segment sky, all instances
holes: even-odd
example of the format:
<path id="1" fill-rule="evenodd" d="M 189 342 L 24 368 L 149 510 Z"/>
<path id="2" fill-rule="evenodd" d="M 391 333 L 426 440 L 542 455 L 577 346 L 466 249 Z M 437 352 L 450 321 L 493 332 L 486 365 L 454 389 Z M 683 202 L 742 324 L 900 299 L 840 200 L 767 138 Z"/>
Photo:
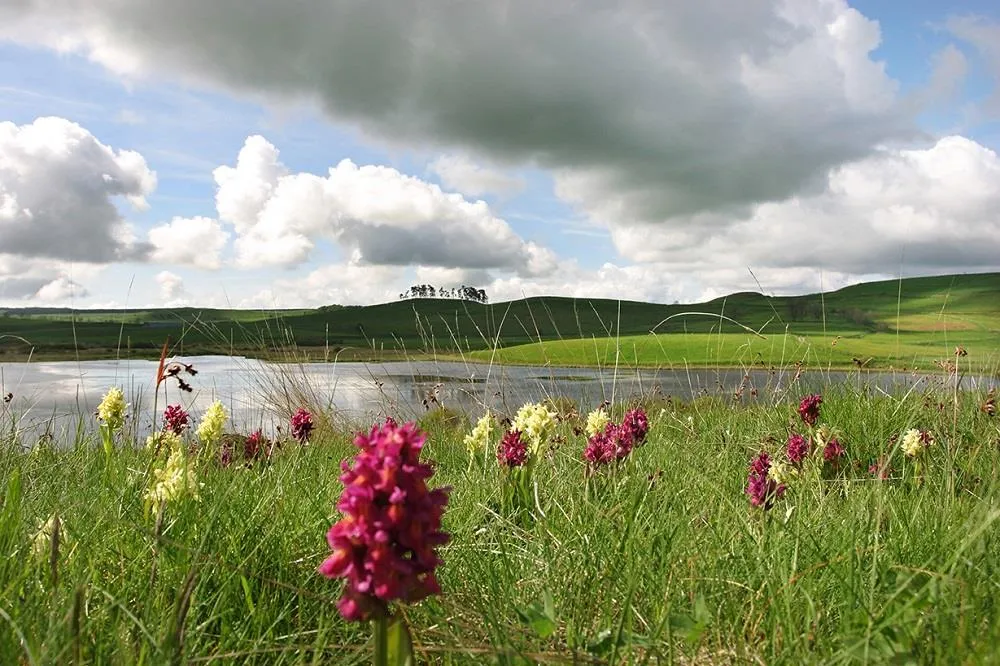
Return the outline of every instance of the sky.
<path id="1" fill-rule="evenodd" d="M 541 294 L 689 303 L 740 291 L 791 294 L 833 290 L 857 282 L 903 276 L 1000 271 L 1000 7 L 990 0 L 951 1 L 843 0 L 440 0 L 4 0 L 0 5 L 0 306 L 286 308 L 393 301 L 412 284 L 482 287 L 494 302 Z"/>

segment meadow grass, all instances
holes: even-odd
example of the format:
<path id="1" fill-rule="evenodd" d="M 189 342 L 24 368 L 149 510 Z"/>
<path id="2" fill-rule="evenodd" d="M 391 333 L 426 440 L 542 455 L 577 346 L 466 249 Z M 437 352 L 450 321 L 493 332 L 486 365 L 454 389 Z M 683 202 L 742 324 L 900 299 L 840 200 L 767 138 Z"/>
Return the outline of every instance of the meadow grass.
<path id="1" fill-rule="evenodd" d="M 490 450 L 470 456 L 463 441 L 469 419 L 435 410 L 421 418 L 430 436 L 423 455 L 436 465 L 431 484 L 453 487 L 443 525 L 453 538 L 442 550 L 441 594 L 406 610 L 421 662 L 446 664 L 613 663 L 996 663 L 1000 632 L 1000 561 L 996 556 L 1000 534 L 1000 418 L 983 411 L 984 392 L 956 392 L 945 384 L 891 396 L 857 385 L 826 392 L 821 422 L 841 429 L 849 461 L 840 477 L 796 485 L 769 511 L 752 508 L 745 494 L 748 461 L 764 447 L 777 455 L 792 427 L 800 428 L 794 404 L 765 394 L 754 399 L 711 396 L 686 403 L 654 397 L 644 401 L 652 422 L 649 440 L 618 468 L 600 470 L 586 490 L 580 420 L 567 415 L 535 469 L 533 521 L 516 523 L 500 509 L 501 473 Z M 328 551 L 324 533 L 335 519 L 340 460 L 352 455 L 349 426 L 325 430 L 304 448 L 287 442 L 270 463 L 222 468 L 213 458 L 197 461 L 201 498 L 168 505 L 159 524 L 142 507 L 153 461 L 148 450 L 127 444 L 107 459 L 99 444 L 87 438 L 26 448 L 10 435 L 0 448 L 0 664 L 137 663 L 369 664 L 369 628 L 343 621 L 334 607 L 342 586 L 315 573 Z M 920 483 L 889 438 L 915 427 L 929 429 L 935 438 Z M 61 538 L 33 554 L 33 533 L 53 513 L 62 521 Z M 872 477 L 867 467 L 889 450 L 894 474 L 885 482 Z"/>

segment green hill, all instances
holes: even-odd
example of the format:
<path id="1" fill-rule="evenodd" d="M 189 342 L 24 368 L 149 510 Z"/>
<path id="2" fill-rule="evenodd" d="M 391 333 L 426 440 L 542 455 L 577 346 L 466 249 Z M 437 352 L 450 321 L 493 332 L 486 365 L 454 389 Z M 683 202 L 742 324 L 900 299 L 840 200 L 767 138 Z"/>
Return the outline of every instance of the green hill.
<path id="1" fill-rule="evenodd" d="M 0 359 L 20 360 L 30 352 L 37 357 L 73 357 L 156 356 L 168 334 L 178 354 L 233 353 L 263 356 L 295 349 L 333 354 L 348 349 L 346 357 L 376 358 L 401 353 L 472 353 L 475 358 L 492 358 L 494 345 L 503 361 L 539 363 L 602 363 L 609 360 L 594 350 L 610 344 L 621 361 L 622 346 L 612 341 L 623 337 L 636 350 L 631 361 L 652 366 L 685 361 L 697 364 L 745 362 L 741 354 L 770 359 L 761 339 L 748 333 L 744 327 L 759 331 L 772 344 L 776 336 L 793 336 L 796 343 L 815 348 L 822 341 L 836 351 L 829 361 L 848 366 L 855 355 L 877 356 L 876 362 L 912 359 L 917 349 L 939 357 L 949 343 L 1000 348 L 1000 272 L 907 279 L 861 284 L 829 293 L 790 297 L 773 297 L 746 291 L 700 304 L 668 305 L 616 300 L 542 297 L 490 304 L 444 299 L 415 299 L 368 306 L 328 306 L 313 310 L 256 311 L 203 309 L 79 310 L 33 308 L 0 310 Z M 789 352 L 787 339 L 781 353 Z"/>

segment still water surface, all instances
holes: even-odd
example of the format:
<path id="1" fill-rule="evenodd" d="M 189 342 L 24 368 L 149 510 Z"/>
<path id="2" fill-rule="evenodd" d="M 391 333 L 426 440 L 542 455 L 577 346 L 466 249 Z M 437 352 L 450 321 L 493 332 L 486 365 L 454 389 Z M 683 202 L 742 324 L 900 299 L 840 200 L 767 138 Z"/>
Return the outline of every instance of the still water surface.
<path id="1" fill-rule="evenodd" d="M 433 361 L 280 365 L 240 357 L 208 356 L 183 359 L 198 370 L 196 377 L 183 376 L 194 387 L 192 393 L 181 392 L 168 380 L 167 398 L 170 403 L 181 402 L 195 417 L 214 400 L 222 400 L 232 416 L 231 428 L 244 432 L 261 426 L 268 433 L 285 418 L 280 416 L 282 405 L 294 408 L 300 401 L 281 387 L 308 386 L 317 400 L 358 425 L 387 414 L 406 419 L 425 411 L 424 402 L 433 396 L 439 404 L 478 415 L 486 407 L 510 412 L 524 402 L 560 395 L 575 400 L 582 410 L 592 408 L 605 399 L 615 401 L 655 391 L 681 399 L 704 394 L 732 395 L 742 387 L 743 398 L 774 400 L 845 383 L 890 391 L 931 386 L 942 381 L 940 377 L 907 373 L 805 372 L 797 378 L 792 371 L 753 370 L 747 375 L 740 369 L 654 370 L 532 367 Z M 8 403 L 0 404 L 1 433 L 13 426 L 24 432 L 48 428 L 55 436 L 74 430 L 81 421 L 89 428 L 94 423 L 91 416 L 105 391 L 116 384 L 124 389 L 140 432 L 151 426 L 154 379 L 158 362 L 141 360 L 0 363 L 0 394 L 14 394 Z M 963 387 L 991 386 L 992 379 L 965 378 Z M 158 409 L 165 405 L 161 389 Z"/>

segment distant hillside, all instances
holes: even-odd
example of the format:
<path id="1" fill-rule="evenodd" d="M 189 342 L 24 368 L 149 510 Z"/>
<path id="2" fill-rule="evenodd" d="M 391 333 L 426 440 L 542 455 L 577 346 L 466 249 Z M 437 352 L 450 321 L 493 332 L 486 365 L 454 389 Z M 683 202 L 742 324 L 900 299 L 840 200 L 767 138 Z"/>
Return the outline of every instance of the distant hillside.
<path id="1" fill-rule="evenodd" d="M 35 354 L 75 351 L 88 356 L 113 355 L 118 348 L 134 355 L 155 356 L 169 334 L 179 353 L 229 353 L 262 354 L 269 349 L 294 344 L 301 348 L 392 350 L 471 350 L 549 340 L 657 333 L 740 332 L 740 327 L 718 318 L 699 316 L 674 316 L 688 311 L 726 316 L 751 328 L 809 334 L 825 331 L 845 334 L 896 330 L 929 332 L 942 328 L 1000 332 L 1000 272 L 907 279 L 861 284 L 829 293 L 790 297 L 772 297 L 746 291 L 700 304 L 670 305 L 603 299 L 540 297 L 490 304 L 444 299 L 414 299 L 369 306 L 329 306 L 313 310 L 251 311 L 194 308 L 102 311 L 34 308 L 0 310 L 0 353 L 11 359 L 33 349 Z"/>

